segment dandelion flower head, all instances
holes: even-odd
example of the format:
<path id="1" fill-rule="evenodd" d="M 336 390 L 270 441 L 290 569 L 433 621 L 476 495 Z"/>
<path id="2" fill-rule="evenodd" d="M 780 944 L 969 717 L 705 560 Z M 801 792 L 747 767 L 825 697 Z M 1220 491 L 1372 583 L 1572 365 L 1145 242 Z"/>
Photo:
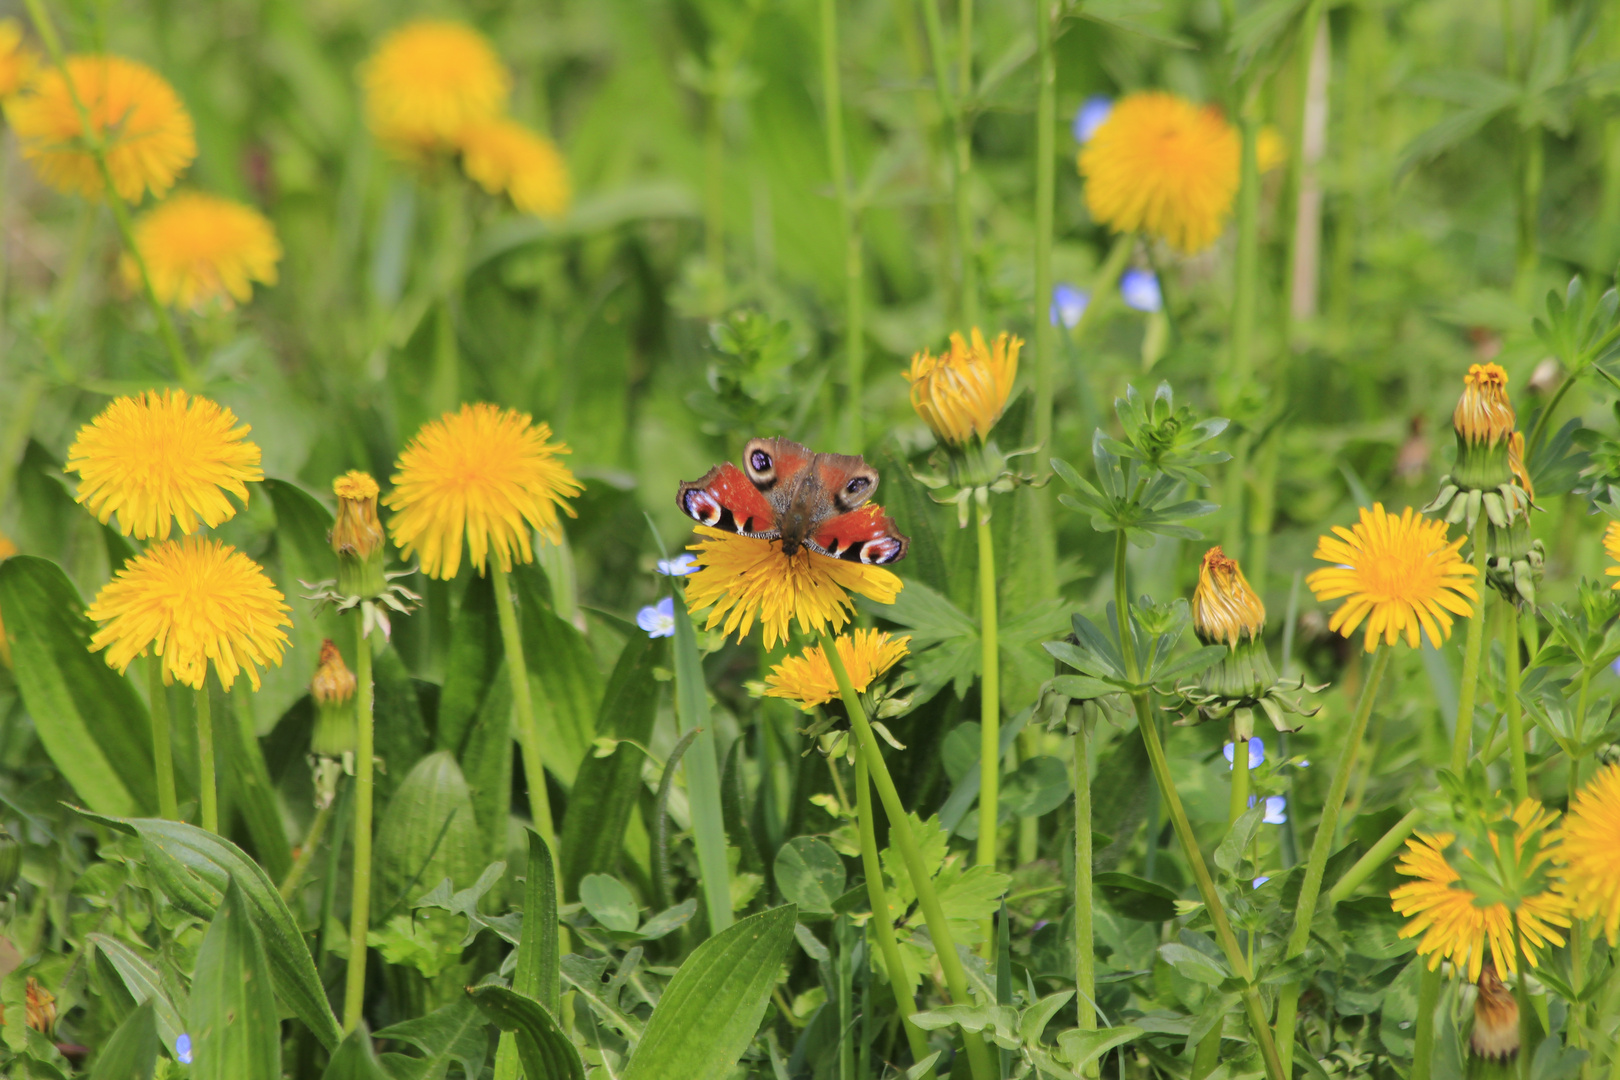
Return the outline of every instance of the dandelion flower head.
<path id="1" fill-rule="evenodd" d="M 1481 904 L 1476 893 L 1460 885 L 1463 876 L 1448 860 L 1446 852 L 1456 838 L 1452 833 L 1417 834 L 1408 844 L 1396 868 L 1400 874 L 1419 879 L 1391 890 L 1394 911 L 1409 918 L 1399 935 L 1404 939 L 1422 935 L 1417 951 L 1428 958 L 1428 970 L 1435 970 L 1444 958 L 1465 971 L 1471 981 L 1478 980 L 1488 947 L 1499 971 L 1516 972 L 1519 944 L 1533 967 L 1538 965 L 1537 950 L 1549 944 L 1565 944 L 1557 928 L 1570 926 L 1567 901 L 1551 889 L 1520 898 L 1516 912 L 1503 902 Z M 1514 834 L 1515 849 L 1521 856 L 1528 840 L 1545 829 L 1558 816 L 1531 799 L 1522 801 L 1511 816 L 1518 827 Z M 1553 849 L 1542 847 L 1525 869 L 1530 874 L 1553 858 Z M 1491 845 L 1499 844 L 1497 833 L 1490 832 Z"/>
<path id="2" fill-rule="evenodd" d="M 910 368 L 903 374 L 911 385 L 911 399 L 914 409 L 942 441 L 961 446 L 974 436 L 986 440 L 1005 407 L 1015 381 L 1022 340 L 1004 331 L 988 346 L 978 328 L 971 331 L 971 346 L 959 332 L 951 335 L 948 349 L 936 356 L 925 350 L 913 355 Z"/>
<path id="3" fill-rule="evenodd" d="M 411 22 L 390 33 L 361 68 L 367 120 L 374 135 L 392 151 L 407 158 L 454 148 L 469 124 L 494 118 L 504 111 L 512 79 L 487 38 L 461 22 L 424 19 Z"/>
<path id="4" fill-rule="evenodd" d="M 1514 432 L 1516 422 L 1515 413 L 1507 394 L 1508 375 L 1502 367 L 1494 363 L 1471 365 L 1464 378 L 1464 389 L 1454 410 L 1453 421 L 1456 432 L 1470 445 L 1485 443 L 1494 446 Z"/>
<path id="5" fill-rule="evenodd" d="M 571 196 L 570 180 L 564 160 L 551 140 L 509 119 L 494 118 L 470 124 L 461 133 L 460 142 L 463 166 L 468 176 L 492 195 L 506 194 L 518 210 L 548 219 L 559 218 L 567 211 Z"/>
<path id="6" fill-rule="evenodd" d="M 534 423 L 529 415 L 479 402 L 425 424 L 401 455 L 386 505 L 396 512 L 388 524 L 395 543 L 410 557 L 414 551 L 427 575 L 450 580 L 459 570 L 464 536 L 472 565 L 483 575 L 491 551 L 503 571 L 511 571 L 514 553 L 525 563 L 533 561 L 530 528 L 555 541 L 562 537 L 558 510 L 576 516 L 566 501 L 584 489 L 558 458 L 570 452 L 565 444 L 551 442 L 551 430 L 546 423 Z"/>
<path id="7" fill-rule="evenodd" d="M 146 65 L 112 55 L 79 55 L 66 60 L 67 77 L 56 67 L 45 71 L 7 105 L 7 114 L 23 153 L 46 183 L 57 190 L 99 199 L 105 196 L 105 182 L 85 139 L 85 130 L 73 98 L 75 93 L 88 114 L 91 132 L 105 141 L 107 164 L 117 196 L 129 203 L 138 202 L 146 191 L 162 196 L 197 155 L 193 122 L 172 86 Z"/>
<path id="8" fill-rule="evenodd" d="M 1263 631 L 1266 617 L 1264 606 L 1247 581 L 1238 562 L 1225 556 L 1221 546 L 1214 546 L 1207 551 L 1200 564 L 1199 579 L 1190 607 L 1194 628 L 1201 641 L 1235 648 L 1243 637 L 1254 639 Z"/>
<path id="9" fill-rule="evenodd" d="M 765 695 L 795 701 L 806 711 L 840 697 L 840 689 L 822 645 L 808 647 L 801 655 L 786 658 L 773 667 L 765 682 Z M 888 633 L 869 629 L 855 629 L 852 634 L 837 636 L 835 643 L 853 688 L 861 693 L 908 654 L 909 636 L 891 637 Z"/>
<path id="10" fill-rule="evenodd" d="M 1561 842 L 1556 854 L 1562 893 L 1571 900 L 1575 915 L 1581 919 L 1598 917 L 1611 945 L 1620 944 L 1620 765 L 1610 764 L 1597 773 L 1576 795 L 1561 829 Z"/>
<path id="11" fill-rule="evenodd" d="M 760 622 L 767 650 L 788 638 L 790 623 L 796 619 L 804 633 L 818 632 L 829 626 L 836 630 L 848 623 L 855 606 L 845 590 L 857 592 L 879 603 L 892 603 L 902 588 L 902 579 L 883 567 L 820 555 L 803 547 L 791 557 L 783 554 L 780 542 L 749 537 L 698 525 L 699 542 L 691 547 L 701 569 L 687 578 L 687 605 L 692 612 L 710 608 L 706 629 L 723 624 L 725 634 L 737 633 L 739 640 L 749 633 L 756 619 Z"/>
<path id="12" fill-rule="evenodd" d="M 1393 645 L 1403 634 L 1414 649 L 1420 642 L 1420 628 L 1436 648 L 1449 638 L 1454 616 L 1469 617 L 1478 594 L 1471 580 L 1478 572 L 1458 554 L 1465 537 L 1447 542 L 1445 523 L 1424 518 L 1409 507 L 1398 517 L 1386 513 L 1381 503 L 1362 509 L 1358 523 L 1348 529 L 1334 525 L 1332 535 L 1321 536 L 1313 557 L 1334 565 L 1314 571 L 1306 580 L 1319 602 L 1346 598 L 1330 619 L 1329 629 L 1348 637 L 1366 620 L 1365 651 L 1373 652 L 1381 637 L 1386 645 Z"/>
<path id="13" fill-rule="evenodd" d="M 1618 564 L 1606 568 L 1604 572 L 1606 576 L 1620 577 L 1620 521 L 1611 521 L 1605 531 L 1603 538 L 1603 545 L 1605 553 Z M 1612 586 L 1612 590 L 1620 590 L 1620 580 Z"/>
<path id="14" fill-rule="evenodd" d="M 80 430 L 68 453 L 65 471 L 80 474 L 77 497 L 105 525 L 116 512 L 121 532 L 141 540 L 168 538 L 173 524 L 187 535 L 204 526 L 211 528 L 233 517 L 236 510 L 225 494 L 229 493 L 245 504 L 248 498 L 246 483 L 263 480 L 259 447 L 245 438 L 251 427 L 239 424 L 232 411 L 208 399 L 190 397 L 182 390 L 148 391 L 133 397 L 120 397 Z"/>
<path id="15" fill-rule="evenodd" d="M 259 668 L 280 663 L 288 640 L 282 628 L 290 625 L 285 599 L 258 564 L 228 544 L 201 536 L 161 542 L 131 559 L 97 595 L 87 614 L 102 625 L 91 638 L 91 651 L 106 650 L 107 664 L 121 672 L 150 648 L 161 658 L 165 684 L 178 682 L 201 690 L 211 661 L 222 687 L 229 690 L 238 674 L 245 673 L 256 691 L 260 685 Z"/>
<path id="16" fill-rule="evenodd" d="M 211 195 L 191 192 L 174 196 L 143 215 L 135 226 L 135 243 L 146 264 L 155 296 L 163 304 L 196 310 L 217 302 L 227 307 L 250 300 L 253 282 L 274 286 L 282 250 L 270 221 L 255 208 Z M 133 259 L 125 255 L 122 264 L 123 278 L 132 286 L 139 282 L 139 272 Z"/>
<path id="17" fill-rule="evenodd" d="M 1079 169 L 1086 182 L 1086 202 L 1092 218 L 1123 234 L 1140 230 L 1161 238 L 1182 253 L 1197 253 L 1216 241 L 1232 208 L 1240 179 L 1240 140 L 1237 132 L 1215 108 L 1200 106 L 1170 93 L 1152 91 L 1132 94 L 1120 99 L 1079 153 Z"/>
<path id="18" fill-rule="evenodd" d="M 18 20 L 9 17 L 0 20 L 0 100 L 7 99 L 19 92 L 28 82 L 38 68 L 38 56 L 24 43 L 22 26 Z"/>

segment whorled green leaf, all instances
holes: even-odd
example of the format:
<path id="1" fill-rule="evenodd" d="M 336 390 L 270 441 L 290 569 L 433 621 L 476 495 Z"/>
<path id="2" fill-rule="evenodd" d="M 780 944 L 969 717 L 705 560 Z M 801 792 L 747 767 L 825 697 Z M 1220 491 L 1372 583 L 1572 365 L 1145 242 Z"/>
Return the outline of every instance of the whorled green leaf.
<path id="1" fill-rule="evenodd" d="M 1144 1034 L 1143 1029 L 1130 1025 L 1091 1030 L 1073 1029 L 1064 1032 L 1058 1037 L 1059 1053 L 1074 1071 L 1080 1072 L 1090 1063 L 1112 1048 L 1129 1042 Z"/>
<path id="2" fill-rule="evenodd" d="M 268 960 L 242 887 L 232 878 L 198 950 L 188 1010 L 188 1024 L 193 1056 L 190 1075 L 194 1080 L 281 1080 L 280 1029 Z"/>

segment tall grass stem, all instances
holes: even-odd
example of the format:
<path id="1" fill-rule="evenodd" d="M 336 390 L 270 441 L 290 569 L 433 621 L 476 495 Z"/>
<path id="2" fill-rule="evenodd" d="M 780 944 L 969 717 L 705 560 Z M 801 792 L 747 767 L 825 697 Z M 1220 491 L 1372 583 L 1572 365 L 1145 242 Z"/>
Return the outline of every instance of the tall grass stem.
<path id="1" fill-rule="evenodd" d="M 217 780 L 210 691 L 205 673 L 203 686 L 195 691 L 195 704 L 199 767 L 199 793 L 201 824 L 204 829 L 213 833 L 219 833 Z"/>
<path id="2" fill-rule="evenodd" d="M 837 7 L 838 0 L 819 0 L 821 37 L 821 71 L 829 165 L 837 203 L 844 259 L 845 313 L 845 369 L 846 399 L 840 414 L 840 442 L 849 453 L 859 454 L 865 445 L 862 414 L 864 363 L 863 255 L 858 212 L 855 208 L 847 159 L 841 92 L 841 73 Z"/>
<path id="3" fill-rule="evenodd" d="M 367 943 L 371 907 L 372 837 L 374 790 L 374 690 L 371 644 L 364 635 L 363 620 L 357 618 L 355 670 L 357 689 L 356 703 L 357 737 L 355 752 L 353 858 L 348 966 L 346 973 L 343 1022 L 345 1031 L 352 1031 L 361 1023 L 365 996 Z"/>
<path id="4" fill-rule="evenodd" d="M 171 718 L 167 689 L 163 680 L 160 657 L 153 655 L 146 662 L 155 779 L 160 817 L 171 820 L 179 820 L 171 735 Z"/>
<path id="5" fill-rule="evenodd" d="M 516 728 L 527 782 L 530 806 L 535 828 L 552 852 L 554 863 L 558 849 L 549 800 L 538 725 L 535 715 L 520 627 L 512 599 L 510 575 L 496 562 L 492 562 L 493 587 L 500 630 L 512 696 L 512 713 Z"/>

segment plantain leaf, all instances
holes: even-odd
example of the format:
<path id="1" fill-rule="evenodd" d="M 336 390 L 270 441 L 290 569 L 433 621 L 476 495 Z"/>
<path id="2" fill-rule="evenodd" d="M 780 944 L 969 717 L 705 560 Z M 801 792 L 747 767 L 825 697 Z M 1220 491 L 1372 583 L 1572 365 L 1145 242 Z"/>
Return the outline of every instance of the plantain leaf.
<path id="1" fill-rule="evenodd" d="M 363 1020 L 356 1029 L 350 1033 L 332 1056 L 320 1080 L 390 1080 L 389 1075 L 383 1069 L 376 1056 L 371 1036 Z"/>
<path id="2" fill-rule="evenodd" d="M 584 1068 L 579 1053 L 547 1010 L 533 998 L 500 985 L 484 985 L 467 989 L 468 995 L 489 1020 L 504 1032 L 514 1033 L 526 1080 L 584 1080 Z"/>
<path id="3" fill-rule="evenodd" d="M 140 1004 L 150 1004 L 153 1009 L 157 1032 L 164 1046 L 172 1048 L 185 1029 L 184 1021 L 165 989 L 158 971 L 127 945 L 115 938 L 99 933 L 92 933 L 86 937 L 112 965 L 135 1001 Z"/>
<path id="4" fill-rule="evenodd" d="M 490 577 L 473 575 L 469 579 L 450 631 L 449 654 L 439 701 L 435 735 L 438 748 L 450 750 L 462 759 L 485 701 L 505 680 L 496 678 L 501 658 L 500 638 L 494 603 L 493 585 Z"/>
<path id="5" fill-rule="evenodd" d="M 150 1080 L 154 1073 L 160 1045 L 154 1007 L 152 1001 L 146 1001 L 131 1012 L 118 1027 L 97 1055 L 90 1075 L 92 1080 Z"/>
<path id="6" fill-rule="evenodd" d="M 594 653 L 580 631 L 554 613 L 547 602 L 550 592 L 543 575 L 531 567 L 519 567 L 512 579 L 517 587 L 524 653 L 527 660 L 541 742 L 541 759 L 565 787 L 572 789 L 579 768 L 590 749 L 603 696 L 603 682 Z"/>
<path id="7" fill-rule="evenodd" d="M 624 1080 L 707 1080 L 727 1074 L 754 1038 L 797 924 L 797 906 L 789 904 L 738 921 L 697 947 L 669 982 L 622 1076 Z"/>
<path id="8" fill-rule="evenodd" d="M 551 853 L 543 838 L 532 829 L 526 830 L 529 855 L 524 896 L 523 927 L 512 984 L 517 991 L 536 999 L 550 1012 L 560 1004 L 560 949 L 557 894 Z"/>
<path id="9" fill-rule="evenodd" d="M 234 879 L 227 884 L 224 895 L 198 950 L 187 1017 L 194 1055 L 190 1073 L 193 1080 L 280 1080 L 280 1028 L 265 949 L 249 910 L 249 901 Z"/>
<path id="10" fill-rule="evenodd" d="M 443 749 L 421 759 L 402 782 L 382 815 L 375 846 L 374 871 L 380 884 L 374 898 L 374 912 L 381 921 L 449 878 L 454 889 L 466 888 L 480 876 L 482 848 L 469 790 L 454 757 Z"/>

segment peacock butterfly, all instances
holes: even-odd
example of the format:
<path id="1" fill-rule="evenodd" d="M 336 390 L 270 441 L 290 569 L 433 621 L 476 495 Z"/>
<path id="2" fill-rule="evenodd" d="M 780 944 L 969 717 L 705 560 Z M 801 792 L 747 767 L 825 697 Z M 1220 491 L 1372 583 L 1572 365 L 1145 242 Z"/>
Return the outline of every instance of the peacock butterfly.
<path id="1" fill-rule="evenodd" d="M 903 558 L 910 543 L 880 506 L 866 504 L 878 485 L 879 474 L 859 456 L 816 452 L 784 438 L 754 438 L 745 445 L 743 469 L 729 462 L 715 467 L 699 480 L 681 483 L 676 501 L 682 512 L 704 525 L 756 538 L 781 541 L 783 553 L 792 557 L 802 546 L 818 554 L 861 563 L 885 565 Z"/>

